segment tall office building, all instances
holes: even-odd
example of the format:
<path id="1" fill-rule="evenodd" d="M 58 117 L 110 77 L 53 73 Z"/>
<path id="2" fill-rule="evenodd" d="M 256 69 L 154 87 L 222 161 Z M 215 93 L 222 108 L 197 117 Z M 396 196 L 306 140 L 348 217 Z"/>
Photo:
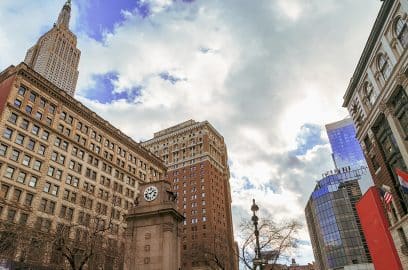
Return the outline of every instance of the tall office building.
<path id="1" fill-rule="evenodd" d="M 406 0 L 383 0 L 382 4 L 363 51 L 352 76 L 344 97 L 343 106 L 347 108 L 355 123 L 357 139 L 361 144 L 374 182 L 377 187 L 384 185 L 389 186 L 393 195 L 389 217 L 391 224 L 389 229 L 392 235 L 404 269 L 408 269 L 408 194 L 401 189 L 396 172 L 396 168 L 408 171 L 408 77 L 408 28 L 407 19 L 408 5 Z"/>
<path id="2" fill-rule="evenodd" d="M 333 160 L 337 169 L 344 167 L 359 168 L 367 166 L 363 152 L 359 143 L 356 137 L 356 133 L 353 122 L 351 118 L 347 118 L 333 123 L 331 123 L 326 125 L 326 131 L 331 145 L 332 151 Z"/>
<path id="3" fill-rule="evenodd" d="M 367 167 L 367 163 L 366 161 L 360 144 L 356 138 L 356 131 L 353 122 L 351 118 L 347 118 L 342 120 L 325 125 L 332 151 L 332 156 L 336 169 L 341 170 L 344 168 L 358 169 Z M 363 193 L 373 184 L 372 179 L 369 173 L 362 175 L 359 181 Z"/>
<path id="4" fill-rule="evenodd" d="M 74 96 L 78 77 L 78 66 L 81 52 L 77 47 L 77 39 L 75 34 L 70 31 L 69 26 L 71 7 L 71 1 L 67 0 L 60 13 L 57 22 L 54 24 L 53 28 L 40 37 L 36 44 L 27 51 L 24 62 L 41 75 L 54 84 L 68 93 L 69 95 Z"/>
<path id="5" fill-rule="evenodd" d="M 238 261 L 235 253 L 236 247 L 234 242 L 231 209 L 231 200 L 229 180 L 230 176 L 227 160 L 227 152 L 223 137 L 207 121 L 199 122 L 191 120 L 155 133 L 152 139 L 141 144 L 159 157 L 163 159 L 168 168 L 167 179 L 173 186 L 173 190 L 178 194 L 178 208 L 185 218 L 182 234 L 182 269 L 218 269 L 217 266 L 223 269 L 234 270 L 238 269 Z"/>
<path id="6" fill-rule="evenodd" d="M 355 204 L 362 196 L 358 182 L 363 169 L 355 170 L 328 175 L 317 182 L 316 186 L 307 204 L 305 211 L 307 223 L 317 268 L 321 270 L 342 269 L 374 269 L 371 263 L 371 258 L 357 214 Z"/>

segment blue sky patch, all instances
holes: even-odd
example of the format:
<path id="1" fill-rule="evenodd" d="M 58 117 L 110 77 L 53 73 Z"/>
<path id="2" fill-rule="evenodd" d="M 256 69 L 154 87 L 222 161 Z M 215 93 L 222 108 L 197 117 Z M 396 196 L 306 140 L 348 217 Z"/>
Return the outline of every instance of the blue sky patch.
<path id="1" fill-rule="evenodd" d="M 129 11 L 135 14 L 139 14 L 142 18 L 149 16 L 150 12 L 150 8 L 148 4 L 139 0 L 117 0 L 113 1 L 93 0 L 89 3 L 78 1 L 77 3 L 81 11 L 79 18 L 79 28 L 86 31 L 89 36 L 99 41 L 103 41 L 103 33 L 108 32 L 112 32 L 115 26 L 123 22 L 125 18 L 122 13 L 122 11 Z"/>
<path id="2" fill-rule="evenodd" d="M 161 79 L 168 81 L 172 84 L 174 85 L 175 84 L 180 81 L 184 80 L 186 79 L 179 78 L 170 74 L 170 73 L 166 71 L 167 72 L 161 72 L 159 75 Z"/>
<path id="3" fill-rule="evenodd" d="M 116 100 L 124 99 L 132 103 L 136 97 L 140 95 L 141 87 L 136 87 L 129 90 L 125 92 L 118 93 L 114 92 L 114 87 L 113 82 L 118 80 L 118 74 L 114 72 L 110 72 L 110 73 L 94 75 L 93 80 L 95 81 L 95 85 L 92 89 L 88 89 L 85 93 L 85 97 L 89 99 L 97 101 L 104 104 L 110 103 Z"/>
<path id="4" fill-rule="evenodd" d="M 319 125 L 307 123 L 303 125 L 302 125 L 301 129 L 296 138 L 297 146 L 297 148 L 292 152 L 296 155 L 304 155 L 307 151 L 311 149 L 315 146 L 318 145 L 322 145 L 327 143 L 327 141 L 321 137 L 321 128 Z"/>

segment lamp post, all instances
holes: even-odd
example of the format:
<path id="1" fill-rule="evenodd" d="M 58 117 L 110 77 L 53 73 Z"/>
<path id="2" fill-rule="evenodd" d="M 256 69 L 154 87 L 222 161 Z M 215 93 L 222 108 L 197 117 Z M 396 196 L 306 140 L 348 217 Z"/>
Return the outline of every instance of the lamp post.
<path id="1" fill-rule="evenodd" d="M 254 231 L 255 236 L 256 240 L 255 254 L 255 258 L 253 261 L 254 268 L 255 270 L 259 268 L 261 270 L 263 269 L 263 263 L 261 257 L 261 253 L 259 241 L 258 219 L 258 218 L 256 215 L 256 213 L 259 209 L 255 202 L 255 199 L 253 199 L 253 203 L 251 207 L 251 211 L 253 212 L 253 215 L 251 219 L 254 225 L 255 230 Z"/>

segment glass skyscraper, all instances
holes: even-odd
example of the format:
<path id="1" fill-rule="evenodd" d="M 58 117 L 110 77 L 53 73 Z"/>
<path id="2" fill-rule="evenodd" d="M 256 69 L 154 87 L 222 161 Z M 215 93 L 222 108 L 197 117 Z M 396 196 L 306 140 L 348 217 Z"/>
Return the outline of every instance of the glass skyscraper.
<path id="1" fill-rule="evenodd" d="M 332 154 L 336 169 L 339 169 L 350 166 L 351 169 L 359 168 L 367 166 L 364 155 L 362 151 L 361 147 L 356 137 L 356 133 L 355 128 L 353 122 L 351 118 L 346 118 L 346 119 L 332 123 L 326 125 L 326 129 L 332 150 Z"/>
<path id="2" fill-rule="evenodd" d="M 357 170 L 342 172 L 326 176 L 317 182 L 316 186 L 308 202 L 305 210 L 306 218 L 316 263 L 319 269 L 374 269 L 371 263 L 371 259 L 369 252 L 356 211 L 355 204 L 362 196 L 358 181 L 362 174 L 367 169 L 359 169 Z"/>

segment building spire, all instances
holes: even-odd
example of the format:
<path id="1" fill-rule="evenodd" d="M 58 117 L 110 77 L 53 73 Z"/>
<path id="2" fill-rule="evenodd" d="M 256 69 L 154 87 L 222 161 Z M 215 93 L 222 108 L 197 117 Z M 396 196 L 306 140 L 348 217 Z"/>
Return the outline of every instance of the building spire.
<path id="1" fill-rule="evenodd" d="M 57 24 L 57 26 L 63 26 L 67 28 L 69 28 L 69 24 L 71 9 L 71 0 L 67 0 L 62 9 L 58 17 Z"/>

